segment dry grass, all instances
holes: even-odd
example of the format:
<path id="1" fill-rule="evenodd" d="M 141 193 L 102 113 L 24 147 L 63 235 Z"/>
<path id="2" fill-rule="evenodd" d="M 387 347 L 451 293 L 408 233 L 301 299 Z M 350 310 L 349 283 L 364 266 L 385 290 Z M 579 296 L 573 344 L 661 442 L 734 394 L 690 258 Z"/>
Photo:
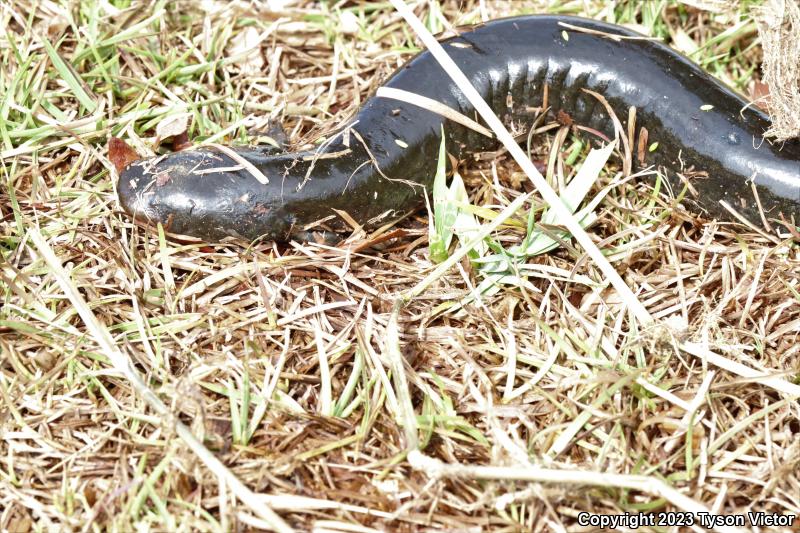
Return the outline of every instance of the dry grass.
<path id="1" fill-rule="evenodd" d="M 122 136 L 144 153 L 154 148 L 155 127 L 172 115 L 189 113 L 193 141 L 241 142 L 263 136 L 270 118 L 283 123 L 297 147 L 334 127 L 415 50 L 415 40 L 389 4 L 353 2 L 335 8 L 312 2 L 271 2 L 276 11 L 244 3 L 151 3 L 118 10 L 108 1 L 57 2 L 0 2 L 0 141 L 0 244 L 3 299 L 0 325 L 0 529 L 12 531 L 246 530 L 266 527 L 321 531 L 426 530 L 459 531 L 580 530 L 576 516 L 582 511 L 605 513 L 708 510 L 723 514 L 751 511 L 800 514 L 800 412 L 795 394 L 800 370 L 800 255 L 791 240 L 733 225 L 700 222 L 643 183 L 625 179 L 604 199 L 591 234 L 657 324 L 645 326 L 632 315 L 591 261 L 569 243 L 508 273 L 512 282 L 490 295 L 469 298 L 481 275 L 466 257 L 436 276 L 427 251 L 427 230 L 412 219 L 401 237 L 372 247 L 336 248 L 318 245 L 206 244 L 173 240 L 135 226 L 117 208 L 112 167 L 105 155 L 108 136 Z M 603 16 L 639 26 L 694 54 L 708 70 L 747 92 L 760 57 L 755 23 L 742 6 L 714 13 L 669 2 L 622 2 L 613 11 L 603 2 L 591 0 L 542 7 L 534 2 L 446 2 L 426 6 L 431 30 L 528 10 Z M 474 204 L 510 208 L 510 221 L 493 235 L 506 247 L 520 242 L 527 214 L 513 209 L 528 183 L 502 152 L 499 158 L 471 165 L 463 174 Z M 533 160 L 568 177 L 587 152 L 567 133 L 534 136 Z M 764 372 L 773 380 L 743 378 L 737 364 Z M 620 179 L 611 165 L 598 186 Z"/>
<path id="2" fill-rule="evenodd" d="M 764 46 L 764 81 L 772 89 L 766 102 L 772 118 L 772 125 L 767 135 L 781 141 L 800 136 L 800 65 L 797 58 L 800 54 L 800 4 L 790 1 L 771 0 L 763 7 L 757 11 L 759 30 Z"/>

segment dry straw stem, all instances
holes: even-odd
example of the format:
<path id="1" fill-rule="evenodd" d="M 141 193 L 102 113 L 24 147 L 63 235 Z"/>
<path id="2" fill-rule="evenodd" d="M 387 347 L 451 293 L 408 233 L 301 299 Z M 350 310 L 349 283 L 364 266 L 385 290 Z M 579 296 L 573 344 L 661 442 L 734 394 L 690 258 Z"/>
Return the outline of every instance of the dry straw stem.
<path id="1" fill-rule="evenodd" d="M 762 40 L 763 54 L 763 80 L 769 87 L 770 92 L 767 106 L 773 123 L 765 135 L 781 141 L 796 137 L 800 138 L 800 59 L 800 4 L 795 0 L 769 0 L 765 5 L 754 8 L 759 33 Z"/>
<path id="2" fill-rule="evenodd" d="M 375 94 L 376 97 L 390 98 L 417 106 L 438 114 L 454 122 L 464 126 L 491 138 L 493 137 L 492 132 L 477 122 L 447 106 L 438 101 L 405 90 L 389 87 L 379 87 Z"/>
<path id="3" fill-rule="evenodd" d="M 410 464 L 434 478 L 444 477 L 491 480 L 520 481 L 546 483 L 554 483 L 583 486 L 592 485 L 641 491 L 665 499 L 683 511 L 698 514 L 711 512 L 706 507 L 676 490 L 662 481 L 649 476 L 619 474 L 598 472 L 540 468 L 526 465 L 505 466 L 488 466 L 452 465 L 424 455 L 417 451 L 411 451 L 408 457 Z M 723 526 L 713 528 L 721 533 L 743 533 L 743 529 Z"/>
<path id="4" fill-rule="evenodd" d="M 755 370 L 745 365 L 724 357 L 709 350 L 700 344 L 686 342 L 681 344 L 681 348 L 684 352 L 702 360 L 706 360 L 717 366 L 741 377 L 761 383 L 789 396 L 793 399 L 800 397 L 800 386 L 782 379 Z"/>
<path id="5" fill-rule="evenodd" d="M 83 321 L 87 329 L 112 363 L 114 369 L 127 379 L 136 391 L 161 418 L 163 423 L 172 425 L 178 435 L 207 467 L 222 481 L 224 481 L 238 499 L 275 531 L 287 533 L 295 531 L 269 507 L 260 497 L 249 489 L 198 440 L 187 426 L 173 417 L 169 409 L 144 382 L 132 366 L 128 357 L 120 351 L 114 343 L 109 332 L 98 320 L 82 297 L 53 251 L 36 227 L 29 230 L 30 237 L 55 278 Z"/>

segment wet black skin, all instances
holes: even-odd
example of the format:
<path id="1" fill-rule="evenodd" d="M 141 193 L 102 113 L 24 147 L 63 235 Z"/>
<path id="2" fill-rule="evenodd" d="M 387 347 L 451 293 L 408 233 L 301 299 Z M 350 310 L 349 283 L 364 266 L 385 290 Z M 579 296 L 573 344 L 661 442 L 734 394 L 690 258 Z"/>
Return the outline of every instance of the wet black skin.
<path id="1" fill-rule="evenodd" d="M 691 168 L 707 172 L 709 177 L 691 179 L 698 194 L 687 201 L 704 216 L 730 220 L 731 216 L 718 202 L 725 200 L 749 220 L 762 225 L 750 182 L 752 176 L 766 217 L 777 220 L 780 214 L 800 221 L 800 141 L 772 145 L 761 138 L 769 123 L 767 117 L 713 78 L 689 60 L 660 42 L 645 40 L 620 40 L 565 29 L 559 21 L 615 35 L 639 36 L 616 25 L 566 16 L 524 16 L 493 21 L 441 43 L 501 119 L 531 120 L 530 107 L 542 106 L 544 84 L 548 85 L 550 111 L 566 111 L 576 123 L 594 128 L 613 138 L 613 126 L 601 103 L 581 89 L 589 88 L 604 95 L 624 124 L 630 106 L 637 108 L 637 132 L 643 125 L 649 132 L 648 144 L 659 143 L 656 151 L 647 153 L 646 165 L 662 166 L 675 192 L 684 188 L 675 171 Z M 238 154 L 256 166 L 270 181 L 265 186 L 221 151 L 208 147 L 131 163 L 122 173 L 118 189 L 122 207 L 138 220 L 164 223 L 171 232 L 215 240 L 230 236 L 251 240 L 261 237 L 278 241 L 310 239 L 308 230 L 349 229 L 334 210 L 343 210 L 359 223 L 371 228 L 396 219 L 420 206 L 434 176 L 443 121 L 450 153 L 459 157 L 496 146 L 496 142 L 425 109 L 395 100 L 372 96 L 331 142 L 316 151 L 276 154 L 272 148 L 234 148 Z M 431 55 L 424 51 L 398 70 L 384 85 L 427 96 L 474 118 L 474 110 Z"/>

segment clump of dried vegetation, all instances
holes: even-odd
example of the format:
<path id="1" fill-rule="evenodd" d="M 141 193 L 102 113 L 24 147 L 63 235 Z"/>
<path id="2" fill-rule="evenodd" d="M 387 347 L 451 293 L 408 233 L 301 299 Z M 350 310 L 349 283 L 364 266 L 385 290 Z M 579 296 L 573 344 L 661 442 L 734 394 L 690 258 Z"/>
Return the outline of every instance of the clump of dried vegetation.
<path id="1" fill-rule="evenodd" d="M 571 244 L 532 259 L 489 296 L 469 297 L 478 281 L 474 264 L 465 258 L 443 272 L 428 257 L 425 215 L 403 222 L 404 234 L 371 247 L 191 242 L 136 226 L 117 209 L 114 171 L 105 151 L 109 136 L 122 137 L 145 155 L 154 151 L 157 134 L 185 122 L 194 141 L 245 142 L 267 136 L 269 122 L 281 121 L 298 147 L 334 127 L 415 50 L 417 41 L 389 4 L 366 2 L 164 2 L 18 0 L 0 5 L 0 173 L 0 289 L 0 529 L 11 531 L 171 530 L 460 531 L 576 530 L 577 513 L 681 511 L 800 513 L 798 375 L 800 368 L 800 256 L 790 233 L 699 221 L 644 181 L 625 180 L 604 199 L 591 235 L 655 321 L 647 325 L 636 318 L 582 251 Z M 557 11 L 631 24 L 692 54 L 705 68 L 747 94 L 757 79 L 761 55 L 756 25 L 745 4 L 717 10 L 672 2 L 563 1 L 556 6 L 533 2 L 446 1 L 420 3 L 415 9 L 433 32 L 511 13 Z M 516 166 L 500 152 L 463 172 L 473 204 L 506 207 L 527 187 Z M 568 177 L 585 155 L 570 132 L 534 136 L 533 159 Z M 493 235 L 503 245 L 518 242 L 528 214 L 521 210 Z M 616 178 L 611 164 L 600 186 Z"/>
<path id="2" fill-rule="evenodd" d="M 800 61 L 800 4 L 792 1 L 771 0 L 756 10 L 758 27 L 764 50 L 764 81 L 772 89 L 765 103 L 771 115 L 772 125 L 767 134 L 780 140 L 800 137 Z"/>

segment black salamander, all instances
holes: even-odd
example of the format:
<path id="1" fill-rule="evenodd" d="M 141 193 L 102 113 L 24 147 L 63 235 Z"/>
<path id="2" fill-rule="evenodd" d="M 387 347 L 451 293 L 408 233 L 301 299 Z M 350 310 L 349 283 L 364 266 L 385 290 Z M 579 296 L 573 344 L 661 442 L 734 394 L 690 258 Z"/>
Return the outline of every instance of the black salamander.
<path id="1" fill-rule="evenodd" d="M 646 164 L 662 167 L 675 191 L 683 187 L 676 173 L 687 167 L 707 172 L 708 176 L 690 181 L 698 194 L 686 200 L 704 216 L 732 219 L 719 202 L 723 199 L 745 217 L 760 226 L 761 217 L 750 182 L 754 182 L 765 216 L 800 220 L 800 140 L 771 144 L 762 138 L 770 119 L 681 54 L 661 43 L 640 38 L 616 40 L 602 35 L 571 30 L 559 24 L 565 23 L 595 32 L 632 38 L 643 36 L 616 25 L 568 16 L 524 16 L 491 21 L 441 43 L 501 119 L 530 117 L 530 109 L 542 106 L 545 84 L 551 113 L 564 112 L 574 121 L 614 138 L 613 125 L 603 105 L 584 88 L 602 94 L 621 121 L 627 119 L 630 106 L 636 107 L 636 131 L 648 130 L 648 145 L 657 141 L 657 150 L 646 153 Z M 316 150 L 276 154 L 274 149 L 254 147 L 204 147 L 131 163 L 122 171 L 118 189 L 121 206 L 138 220 L 164 223 L 171 232 L 215 240 L 230 236 L 251 240 L 261 237 L 278 241 L 310 239 L 308 227 L 319 221 L 334 232 L 348 229 L 335 210 L 344 211 L 367 228 L 392 221 L 420 207 L 434 177 L 443 124 L 448 152 L 458 157 L 496 147 L 495 141 L 426 109 L 393 99 L 373 96 L 364 103 L 359 112 Z M 429 53 L 423 51 L 394 73 L 384 86 L 411 92 L 437 101 L 469 117 L 475 117 L 474 109 Z"/>

